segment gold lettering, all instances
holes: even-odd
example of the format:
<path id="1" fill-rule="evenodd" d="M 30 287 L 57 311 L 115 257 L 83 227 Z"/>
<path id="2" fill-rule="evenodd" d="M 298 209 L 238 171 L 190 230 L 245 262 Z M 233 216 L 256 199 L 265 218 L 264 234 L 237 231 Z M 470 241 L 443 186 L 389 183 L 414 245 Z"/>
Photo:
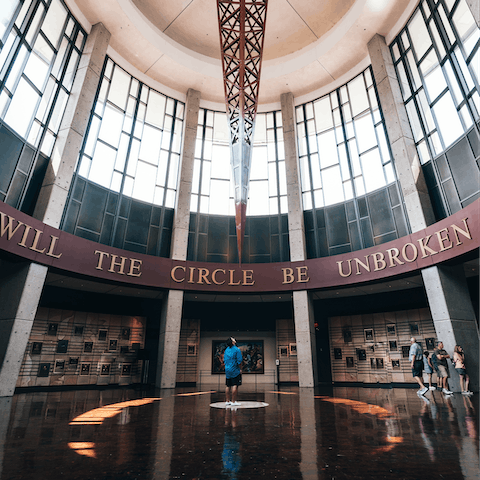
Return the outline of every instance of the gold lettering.
<path id="1" fill-rule="evenodd" d="M 450 240 L 448 234 L 448 228 L 444 228 L 439 231 L 434 233 L 437 235 L 437 236 L 440 247 L 440 252 L 443 251 L 447 250 L 453 247 L 453 243 Z M 446 241 L 450 241 L 450 242 L 449 246 L 445 246 L 444 243 Z M 446 237 L 442 237 L 442 232 L 447 232 Z"/>
<path id="2" fill-rule="evenodd" d="M 379 271 L 385 269 L 387 265 L 384 259 L 385 258 L 383 253 L 381 252 L 377 252 L 373 254 L 372 255 L 374 261 L 375 267 L 374 271 Z"/>
<path id="3" fill-rule="evenodd" d="M 192 284 L 195 283 L 193 279 L 193 275 L 196 268 L 194 267 L 189 267 L 190 274 L 189 277 L 188 283 Z"/>
<path id="4" fill-rule="evenodd" d="M 228 285 L 232 285 L 232 286 L 236 285 L 240 285 L 241 281 L 240 279 L 237 283 L 234 283 L 234 274 L 235 270 L 229 270 L 229 281 Z"/>
<path id="5" fill-rule="evenodd" d="M 463 243 L 459 241 L 459 236 L 458 238 L 457 232 L 460 233 L 467 238 L 471 240 L 472 238 L 468 227 L 466 222 L 467 218 L 462 219 L 465 227 L 465 230 L 460 229 L 457 225 L 451 225 L 454 231 L 456 240 L 456 244 L 457 246 L 462 244 Z"/>
<path id="6" fill-rule="evenodd" d="M 389 267 L 395 267 L 395 261 L 399 264 L 397 265 L 402 265 L 405 263 L 398 259 L 398 255 L 400 254 L 399 250 L 395 247 L 392 248 L 387 250 L 390 262 L 389 263 Z"/>
<path id="7" fill-rule="evenodd" d="M 348 274 L 344 274 L 343 272 L 343 268 L 342 267 L 343 261 L 336 262 L 338 266 L 340 276 L 345 277 L 349 277 L 352 273 L 351 259 L 350 259 L 347 261 L 349 266 L 349 272 Z"/>
<path id="8" fill-rule="evenodd" d="M 282 284 L 290 284 L 294 282 L 293 268 L 286 268 L 282 268 L 283 273 L 283 277 L 284 281 L 283 280 Z"/>
<path id="9" fill-rule="evenodd" d="M 176 265 L 171 271 L 171 276 L 172 280 L 178 283 L 182 283 L 185 279 L 185 275 L 182 279 L 177 279 L 175 275 L 176 270 L 178 269 L 182 269 L 184 273 L 186 271 L 185 267 L 184 267 L 180 265 Z"/>
<path id="10" fill-rule="evenodd" d="M 211 284 L 207 277 L 209 274 L 209 270 L 205 268 L 199 268 L 199 278 L 197 283 L 199 284 L 203 284 L 203 281 L 201 280 L 204 280 L 206 284 Z"/>
<path id="11" fill-rule="evenodd" d="M 305 283 L 309 282 L 310 278 L 308 276 L 308 268 L 307 266 L 304 266 L 300 267 L 296 267 L 297 269 L 297 283 Z"/>
<path id="12" fill-rule="evenodd" d="M 12 223 L 15 219 L 13 217 L 7 216 L 2 212 L 0 212 L 1 220 L 0 237 L 4 237 L 3 236 L 7 231 L 7 240 L 10 240 L 12 237 L 16 232 L 21 225 L 24 225 L 23 222 L 18 221 L 18 223 L 14 230 L 12 232 Z M 8 217 L 8 222 L 5 226 L 5 217 Z"/>
<path id="13" fill-rule="evenodd" d="M 115 260 L 119 257 L 115 254 L 111 254 L 111 260 L 110 267 L 108 271 L 112 273 L 117 273 L 123 275 L 125 274 L 124 272 L 125 262 L 127 258 L 127 257 L 120 256 L 121 260 L 122 261 L 118 262 Z M 114 266 L 119 266 L 120 270 L 117 272 L 115 272 Z"/>
<path id="14" fill-rule="evenodd" d="M 44 253 L 45 249 L 44 247 L 42 250 L 39 250 L 38 247 L 38 243 L 43 232 L 37 229 L 35 229 L 35 236 L 31 247 L 29 247 L 29 249 L 38 253 Z"/>
<path id="15" fill-rule="evenodd" d="M 416 246 L 414 244 L 410 243 L 407 243 L 403 246 L 402 251 L 402 256 L 406 262 L 412 262 L 416 260 L 418 256 L 418 250 Z M 408 258 L 407 253 L 407 247 L 410 246 L 412 249 L 414 254 L 412 259 Z"/>
<path id="16" fill-rule="evenodd" d="M 354 259 L 356 263 L 356 275 L 360 275 L 361 273 L 359 270 L 359 265 L 360 265 L 368 272 L 370 272 L 370 267 L 368 259 L 369 255 L 366 255 L 365 257 L 366 263 L 364 263 L 357 258 L 354 258 Z"/>
<path id="17" fill-rule="evenodd" d="M 25 224 L 25 228 L 21 241 L 17 244 L 20 246 L 27 248 L 26 244 L 25 243 L 27 239 L 29 233 L 31 229 L 31 227 Z"/>
<path id="18" fill-rule="evenodd" d="M 421 258 L 425 258 L 429 256 L 429 255 L 433 255 L 439 253 L 435 251 L 426 245 L 431 237 L 431 235 L 428 235 L 427 237 L 419 239 L 418 240 L 422 254 Z M 430 253 L 428 254 L 427 255 L 427 251 Z"/>
<path id="19" fill-rule="evenodd" d="M 226 271 L 223 269 L 217 269 L 212 272 L 212 279 L 213 283 L 217 285 L 221 285 L 225 283 L 225 280 L 221 281 L 223 282 L 219 282 L 216 280 L 216 276 L 217 272 L 221 272 L 224 274 L 226 274 Z"/>
<path id="20" fill-rule="evenodd" d="M 129 276 L 140 277 L 142 273 L 140 270 L 140 268 L 142 264 L 142 260 L 132 258 L 131 260 L 129 272 L 128 271 L 127 276 Z M 137 269 L 137 273 L 133 273 L 135 269 L 136 271 Z"/>
<path id="21" fill-rule="evenodd" d="M 255 280 L 253 280 L 253 270 L 243 270 L 243 285 L 247 285 L 248 286 L 253 285 L 255 284 Z M 249 284 L 247 281 L 248 279 L 250 282 Z"/>
<path id="22" fill-rule="evenodd" d="M 46 255 L 49 256 L 56 258 L 60 258 L 62 255 L 62 253 L 55 255 L 53 252 L 55 248 L 56 242 L 60 238 L 52 235 L 49 236 L 51 236 L 51 240 L 48 252 L 47 251 Z"/>
<path id="23" fill-rule="evenodd" d="M 104 256 L 109 257 L 109 254 L 106 252 L 104 252 L 96 250 L 95 253 L 96 254 L 100 254 L 97 265 L 96 269 L 101 270 L 103 270 L 102 264 L 103 262 L 103 258 L 106 257 Z"/>

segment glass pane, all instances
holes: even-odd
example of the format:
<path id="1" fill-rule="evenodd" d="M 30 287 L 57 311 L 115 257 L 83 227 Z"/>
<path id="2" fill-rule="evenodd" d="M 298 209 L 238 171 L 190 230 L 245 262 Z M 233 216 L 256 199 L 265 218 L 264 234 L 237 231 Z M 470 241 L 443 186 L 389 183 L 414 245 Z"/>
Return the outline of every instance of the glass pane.
<path id="1" fill-rule="evenodd" d="M 375 190 L 382 187 L 386 185 L 385 178 L 383 168 L 378 148 L 376 148 L 361 156 L 361 160 L 363 171 L 364 180 L 367 193 Z"/>
<path id="2" fill-rule="evenodd" d="M 5 122 L 21 136 L 25 137 L 36 109 L 39 96 L 31 86 L 22 78 L 20 81 L 6 114 L 5 118 Z"/>
<path id="3" fill-rule="evenodd" d="M 356 137 L 358 145 L 359 152 L 361 153 L 376 145 L 375 131 L 370 113 L 355 120 Z"/>
<path id="4" fill-rule="evenodd" d="M 253 150 L 251 166 L 250 173 L 250 180 L 259 180 L 268 178 L 267 154 L 267 150 L 266 146 L 254 146 Z M 229 164 L 228 156 L 225 156 L 224 163 Z M 213 173 L 213 166 L 212 169 L 212 176 L 216 176 Z M 226 155 L 228 149 L 226 147 Z"/>
<path id="5" fill-rule="evenodd" d="M 65 71 L 65 75 L 62 82 L 66 89 L 69 90 L 71 89 L 74 79 L 76 71 L 80 56 L 75 50 L 73 50 L 70 58 L 69 62 Z"/>
<path id="6" fill-rule="evenodd" d="M 432 103 L 447 86 L 443 72 L 439 65 L 438 65 L 428 70 L 427 74 L 424 73 L 424 77 L 425 85 L 430 101 Z"/>
<path id="7" fill-rule="evenodd" d="M 35 14 L 34 18 L 28 29 L 28 31 L 25 37 L 26 41 L 30 44 L 31 44 L 33 39 L 38 31 L 38 29 L 43 13 L 45 9 L 43 4 L 41 3 Z"/>
<path id="8" fill-rule="evenodd" d="M 166 97 L 152 90 L 150 90 L 145 121 L 146 122 L 157 127 L 162 128 L 164 121 L 164 114 L 166 101 Z"/>
<path id="9" fill-rule="evenodd" d="M 222 145 L 212 145 L 212 163 L 211 174 L 212 178 L 224 179 L 227 180 L 230 178 L 230 150 L 228 146 Z M 254 156 L 257 148 L 253 148 Z M 252 164 L 254 161 L 252 158 Z"/>
<path id="10" fill-rule="evenodd" d="M 269 174 L 269 196 L 273 197 L 278 195 L 277 181 L 276 172 L 276 164 L 274 163 L 270 163 L 268 164 Z"/>
<path id="11" fill-rule="evenodd" d="M 116 65 L 113 75 L 112 82 L 109 93 L 108 98 L 110 101 L 118 106 L 123 110 L 125 109 L 126 102 L 130 84 L 130 77 L 127 73 L 117 66 Z"/>
<path id="12" fill-rule="evenodd" d="M 306 210 L 311 210 L 313 207 L 312 200 L 312 196 L 311 192 L 306 192 L 308 193 L 304 193 L 302 198 L 303 200 L 303 209 Z M 285 197 L 281 197 L 281 199 L 283 198 L 287 198 Z"/>
<path id="13" fill-rule="evenodd" d="M 13 17 L 14 12 L 19 4 L 19 0 L 2 0 L 2 6 L 0 10 L 0 38 L 2 38 L 9 24 Z"/>
<path id="14" fill-rule="evenodd" d="M 318 136 L 318 140 L 320 160 L 320 164 L 322 169 L 335 164 L 338 163 L 337 148 L 337 144 L 334 131 L 332 130 L 319 135 Z"/>
<path id="15" fill-rule="evenodd" d="M 321 188 L 321 181 L 320 168 L 318 154 L 315 154 L 310 156 L 311 173 L 312 177 L 313 188 L 316 189 Z"/>
<path id="16" fill-rule="evenodd" d="M 93 156 L 93 151 L 95 146 L 100 125 L 100 120 L 97 116 L 93 116 L 87 139 L 87 141 L 84 149 L 84 153 L 90 156 Z"/>
<path id="17" fill-rule="evenodd" d="M 60 76 L 60 70 L 62 66 L 65 56 L 67 52 L 68 42 L 68 40 L 64 38 L 61 44 L 56 56 L 54 65 L 51 72 L 53 76 L 58 79 Z"/>
<path id="18" fill-rule="evenodd" d="M 330 205 L 341 202 L 345 200 L 344 195 L 340 171 L 339 165 L 326 169 L 322 171 L 323 187 L 324 197 L 325 201 L 325 205 Z"/>
<path id="19" fill-rule="evenodd" d="M 96 146 L 95 153 L 90 170 L 89 179 L 90 180 L 109 189 L 115 162 L 116 151 L 108 146 L 98 142 Z"/>
<path id="20" fill-rule="evenodd" d="M 23 44 L 18 54 L 14 64 L 7 78 L 6 87 L 12 92 L 17 79 L 21 74 L 23 68 L 23 64 L 28 52 L 26 47 Z"/>
<path id="21" fill-rule="evenodd" d="M 49 125 L 49 129 L 57 133 L 65 110 L 66 104 L 68 100 L 68 94 L 62 89 L 60 89 L 55 105 Z"/>
<path id="22" fill-rule="evenodd" d="M 132 197 L 145 202 L 153 203 L 155 188 L 156 169 L 154 166 L 141 161 L 138 161 L 137 167 L 133 190 Z"/>
<path id="23" fill-rule="evenodd" d="M 416 109 L 415 104 L 413 100 L 412 100 L 405 105 L 412 130 L 414 137 L 415 142 L 416 142 L 423 137 L 423 133 Z"/>
<path id="24" fill-rule="evenodd" d="M 107 104 L 103 117 L 100 132 L 98 137 L 111 145 L 116 148 L 118 145 L 122 128 L 123 119 L 124 115 L 119 109 L 110 104 Z"/>
<path id="25" fill-rule="evenodd" d="M 369 104 L 367 95 L 364 84 L 363 75 L 360 75 L 347 84 L 348 89 L 351 103 L 352 113 L 354 117 L 365 110 L 369 108 Z"/>
<path id="26" fill-rule="evenodd" d="M 56 47 L 63 29 L 67 15 L 67 11 L 62 4 L 60 0 L 52 0 L 46 16 L 42 26 L 43 31 L 52 44 Z"/>
<path id="27" fill-rule="evenodd" d="M 447 147 L 453 143 L 460 135 L 464 133 L 463 128 L 460 122 L 458 114 L 451 97 L 448 91 L 437 103 L 433 108 L 437 121 L 441 135 L 444 141 L 445 147 Z"/>
<path id="28" fill-rule="evenodd" d="M 250 182 L 249 189 L 249 197 L 250 215 L 269 215 L 269 205 L 268 188 L 267 181 L 254 181 Z M 213 191 L 213 184 L 212 189 Z"/>
<path id="29" fill-rule="evenodd" d="M 311 190 L 310 178 L 309 169 L 309 163 L 308 158 L 309 157 L 305 156 L 300 158 L 300 175 L 302 187 L 302 191 L 307 191 Z"/>
<path id="30" fill-rule="evenodd" d="M 148 162 L 152 164 L 157 165 L 160 152 L 160 148 L 162 136 L 162 131 L 152 127 L 147 124 L 145 124 L 142 137 L 140 153 L 139 154 L 139 158 Z"/>
<path id="31" fill-rule="evenodd" d="M 177 184 L 179 169 L 179 155 L 172 153 L 170 156 L 170 161 L 168 177 L 168 188 L 172 189 L 176 189 L 177 188 Z"/>
<path id="32" fill-rule="evenodd" d="M 316 132 L 319 133 L 324 131 L 333 127 L 333 122 L 330 104 L 330 100 L 328 95 L 327 95 L 314 103 L 315 118 L 316 128 Z"/>
<path id="33" fill-rule="evenodd" d="M 431 40 L 423 19 L 422 14 L 419 9 L 410 23 L 408 28 L 414 49 L 418 59 L 420 59 L 427 51 L 431 44 Z"/>

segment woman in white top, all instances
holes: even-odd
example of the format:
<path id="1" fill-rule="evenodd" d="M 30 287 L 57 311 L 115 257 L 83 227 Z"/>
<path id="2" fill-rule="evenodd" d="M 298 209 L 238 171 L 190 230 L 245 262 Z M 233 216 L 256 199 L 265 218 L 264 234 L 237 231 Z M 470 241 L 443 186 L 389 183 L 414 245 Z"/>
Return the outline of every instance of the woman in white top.
<path id="1" fill-rule="evenodd" d="M 466 370 L 465 361 L 465 356 L 462 346 L 456 345 L 454 349 L 454 353 L 452 361 L 454 364 L 456 372 L 460 375 L 460 383 L 463 395 L 470 395 L 473 393 L 468 390 L 469 382 L 469 377 Z"/>

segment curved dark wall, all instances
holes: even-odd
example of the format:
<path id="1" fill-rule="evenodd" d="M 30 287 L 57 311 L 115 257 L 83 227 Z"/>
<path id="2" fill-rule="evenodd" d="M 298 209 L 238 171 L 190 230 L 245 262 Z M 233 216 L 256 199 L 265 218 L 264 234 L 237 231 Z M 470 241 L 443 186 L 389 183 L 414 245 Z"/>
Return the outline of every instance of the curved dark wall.
<path id="1" fill-rule="evenodd" d="M 304 215 L 307 250 L 307 258 L 317 258 L 345 253 L 366 248 L 388 242 L 409 234 L 409 229 L 398 184 L 394 183 L 386 187 L 349 201 L 314 210 L 305 211 Z"/>
<path id="2" fill-rule="evenodd" d="M 424 173 L 437 221 L 460 210 L 479 198 L 480 192 L 480 139 L 478 131 L 474 127 L 458 140 L 444 152 L 423 166 Z"/>

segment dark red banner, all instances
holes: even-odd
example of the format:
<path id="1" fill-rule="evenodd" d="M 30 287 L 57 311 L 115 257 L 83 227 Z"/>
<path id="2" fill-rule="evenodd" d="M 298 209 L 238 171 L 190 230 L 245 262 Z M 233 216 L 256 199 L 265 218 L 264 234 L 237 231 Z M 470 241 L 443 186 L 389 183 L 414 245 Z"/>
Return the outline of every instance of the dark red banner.
<path id="1" fill-rule="evenodd" d="M 459 212 L 421 231 L 381 245 L 345 254 L 296 262 L 260 264 L 232 264 L 185 262 L 135 253 L 107 246 L 81 238 L 51 227 L 5 204 L 0 201 L 0 249 L 14 255 L 61 270 L 121 283 L 158 288 L 233 293 L 251 293 L 317 289 L 362 283 L 401 275 L 442 263 L 476 250 L 480 245 L 479 219 L 480 213 L 480 199 Z"/>

